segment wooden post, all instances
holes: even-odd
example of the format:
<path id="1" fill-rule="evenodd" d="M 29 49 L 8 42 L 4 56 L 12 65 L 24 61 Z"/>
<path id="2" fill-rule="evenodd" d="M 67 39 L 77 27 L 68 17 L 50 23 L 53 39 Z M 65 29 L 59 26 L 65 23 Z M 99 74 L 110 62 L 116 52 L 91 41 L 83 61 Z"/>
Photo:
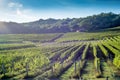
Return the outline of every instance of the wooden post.
<path id="1" fill-rule="evenodd" d="M 74 65 L 75 72 L 76 74 L 76 60 L 75 62 L 75 67 Z"/>
<path id="2" fill-rule="evenodd" d="M 52 75 L 54 71 L 53 68 L 54 66 L 52 62 L 51 69 L 51 73 Z"/>
<path id="3" fill-rule="evenodd" d="M 14 61 L 12 61 L 11 66 L 11 72 L 14 71 Z"/>
<path id="4" fill-rule="evenodd" d="M 80 59 L 79 62 L 79 66 L 78 66 L 80 69 Z"/>
<path id="5" fill-rule="evenodd" d="M 2 62 L 2 70 L 5 77 L 5 66 Z"/>
<path id="6" fill-rule="evenodd" d="M 61 71 L 63 68 L 63 61 L 61 64 Z"/>
<path id="7" fill-rule="evenodd" d="M 28 76 L 29 66 L 27 62 L 26 63 L 26 76 Z"/>
<path id="8" fill-rule="evenodd" d="M 51 69 L 51 74 L 55 73 L 54 72 L 53 68 L 54 66 L 52 62 Z"/>
<path id="9" fill-rule="evenodd" d="M 109 77 L 106 77 L 106 80 L 108 80 Z"/>

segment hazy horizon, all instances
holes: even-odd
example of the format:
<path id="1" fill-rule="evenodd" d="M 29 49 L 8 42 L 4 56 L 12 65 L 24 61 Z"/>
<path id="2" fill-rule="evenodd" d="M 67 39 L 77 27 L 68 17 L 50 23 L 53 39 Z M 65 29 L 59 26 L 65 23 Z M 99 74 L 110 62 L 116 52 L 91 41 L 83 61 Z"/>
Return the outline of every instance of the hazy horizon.
<path id="1" fill-rule="evenodd" d="M 84 17 L 92 15 L 97 14 L 104 12 L 104 13 L 111 12 L 119 14 L 120 4 L 119 6 L 120 1 L 116 0 L 105 0 L 107 1 L 102 0 L 96 1 L 98 0 L 29 0 L 29 2 L 26 0 L 0 0 L 0 11 L 1 9 L 0 16 L 0 21 L 5 21 L 9 22 L 9 21 L 21 23 L 24 22 L 29 22 L 41 19 L 46 19 L 51 18 L 58 19 L 73 18 L 77 18 Z"/>

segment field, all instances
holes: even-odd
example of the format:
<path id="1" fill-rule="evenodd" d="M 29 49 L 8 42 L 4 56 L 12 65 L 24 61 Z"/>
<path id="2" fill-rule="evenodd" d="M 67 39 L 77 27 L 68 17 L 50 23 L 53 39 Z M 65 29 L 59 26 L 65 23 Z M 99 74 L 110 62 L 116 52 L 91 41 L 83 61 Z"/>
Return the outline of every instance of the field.
<path id="1" fill-rule="evenodd" d="M 73 79 L 94 80 L 120 80 L 120 31 L 108 31 L 104 32 L 100 31 L 102 32 L 91 32 L 87 33 L 83 32 L 65 33 L 47 34 L 1 34 L 0 37 L 0 79 L 3 80 L 7 80 L 5 79 L 11 80 L 15 79 L 16 80 L 20 79 L 41 80 L 64 80 Z"/>

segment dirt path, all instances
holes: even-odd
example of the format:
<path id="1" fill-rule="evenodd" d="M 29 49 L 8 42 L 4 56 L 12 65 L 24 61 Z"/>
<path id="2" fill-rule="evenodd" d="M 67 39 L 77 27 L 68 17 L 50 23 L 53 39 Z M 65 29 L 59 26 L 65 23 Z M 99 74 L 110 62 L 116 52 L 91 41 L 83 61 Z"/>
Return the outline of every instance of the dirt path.
<path id="1" fill-rule="evenodd" d="M 61 34 L 57 36 L 50 40 L 50 42 L 53 42 L 64 35 L 65 34 Z"/>

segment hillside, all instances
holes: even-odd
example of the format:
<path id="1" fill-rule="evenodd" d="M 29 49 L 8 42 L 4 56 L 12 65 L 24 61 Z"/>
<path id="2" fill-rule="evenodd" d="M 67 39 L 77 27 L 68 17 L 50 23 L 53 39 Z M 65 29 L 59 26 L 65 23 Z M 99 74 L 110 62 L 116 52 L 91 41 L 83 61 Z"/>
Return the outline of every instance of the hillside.
<path id="1" fill-rule="evenodd" d="M 114 28 L 118 26 L 120 26 L 120 14 L 116 14 L 109 12 L 111 13 L 103 13 L 96 15 L 90 16 L 83 18 L 77 18 L 69 19 L 71 18 L 63 19 L 51 19 L 53 18 L 47 19 L 45 20 L 41 19 L 37 21 L 27 23 L 23 23 L 7 22 L 0 22 L 0 33 L 4 34 L 7 33 L 12 33 L 10 34 L 15 33 L 13 34 L 22 33 L 56 33 L 73 32 L 80 31 L 84 32 L 93 31 L 110 28 Z"/>
<path id="2" fill-rule="evenodd" d="M 82 80 L 120 80 L 120 51 L 120 31 L 107 31 L 105 32 L 72 32 L 60 34 L 8 34 L 1 34 L 0 37 L 0 80 Z"/>

